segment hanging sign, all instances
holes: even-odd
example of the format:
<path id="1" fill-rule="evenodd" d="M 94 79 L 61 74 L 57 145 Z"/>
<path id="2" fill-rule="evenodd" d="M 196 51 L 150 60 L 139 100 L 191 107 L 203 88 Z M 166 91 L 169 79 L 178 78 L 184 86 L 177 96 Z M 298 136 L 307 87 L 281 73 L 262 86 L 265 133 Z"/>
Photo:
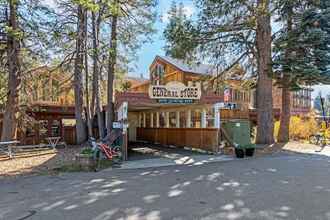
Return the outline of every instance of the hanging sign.
<path id="1" fill-rule="evenodd" d="M 224 100 L 225 102 L 229 102 L 231 98 L 231 95 L 229 87 L 228 89 L 227 87 L 224 91 Z"/>
<path id="2" fill-rule="evenodd" d="M 165 85 L 151 85 L 149 88 L 149 96 L 151 99 L 166 100 L 174 99 L 179 100 L 199 100 L 201 97 L 201 87 L 199 86 L 185 86 L 183 83 L 174 81 L 175 82 L 170 82 Z"/>
<path id="3" fill-rule="evenodd" d="M 238 109 L 238 107 L 237 103 L 227 102 L 222 102 L 214 104 L 214 108 L 219 109 Z"/>
<path id="4" fill-rule="evenodd" d="M 128 104 L 127 102 L 123 102 L 121 106 L 119 107 L 117 113 L 118 111 L 118 121 L 123 121 L 127 119 L 128 115 Z"/>

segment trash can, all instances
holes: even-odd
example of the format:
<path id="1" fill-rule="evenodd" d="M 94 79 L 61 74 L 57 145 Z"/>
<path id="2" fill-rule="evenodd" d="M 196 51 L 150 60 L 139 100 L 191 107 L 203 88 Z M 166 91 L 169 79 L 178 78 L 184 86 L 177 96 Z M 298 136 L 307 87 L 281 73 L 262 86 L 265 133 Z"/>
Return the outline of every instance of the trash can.
<path id="1" fill-rule="evenodd" d="M 250 157 L 254 155 L 255 149 L 255 144 L 251 144 L 251 130 L 250 121 L 246 120 L 236 119 L 238 120 L 231 120 L 225 121 L 221 123 L 221 127 L 225 137 L 231 146 L 232 145 L 235 149 L 235 153 L 237 158 L 243 158 L 244 156 L 248 156 Z"/>

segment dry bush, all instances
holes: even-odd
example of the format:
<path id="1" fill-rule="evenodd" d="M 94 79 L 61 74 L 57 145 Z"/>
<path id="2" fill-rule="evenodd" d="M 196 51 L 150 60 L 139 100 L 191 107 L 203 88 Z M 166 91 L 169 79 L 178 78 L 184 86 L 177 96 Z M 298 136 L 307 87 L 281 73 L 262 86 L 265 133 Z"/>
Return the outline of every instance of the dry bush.
<path id="1" fill-rule="evenodd" d="M 306 117 L 292 116 L 290 120 L 290 139 L 293 140 L 308 140 L 309 136 L 318 132 L 319 130 L 317 122 L 315 118 L 314 114 L 311 114 Z M 280 123 L 281 122 L 277 121 L 274 126 L 274 137 L 277 138 L 279 130 Z"/>

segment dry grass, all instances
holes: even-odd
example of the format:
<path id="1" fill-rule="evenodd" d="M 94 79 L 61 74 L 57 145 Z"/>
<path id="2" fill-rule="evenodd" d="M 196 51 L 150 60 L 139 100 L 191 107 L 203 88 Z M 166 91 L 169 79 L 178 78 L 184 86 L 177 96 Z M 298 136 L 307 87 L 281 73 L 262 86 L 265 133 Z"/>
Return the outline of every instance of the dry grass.
<path id="1" fill-rule="evenodd" d="M 82 147 L 80 146 L 68 146 L 67 148 L 54 150 L 50 149 L 39 150 L 28 152 L 20 153 L 16 155 L 14 159 L 9 159 L 6 157 L 0 157 L 0 178 L 21 176 L 22 175 L 52 174 L 56 168 L 73 163 L 75 158 L 75 155 L 81 151 Z"/>

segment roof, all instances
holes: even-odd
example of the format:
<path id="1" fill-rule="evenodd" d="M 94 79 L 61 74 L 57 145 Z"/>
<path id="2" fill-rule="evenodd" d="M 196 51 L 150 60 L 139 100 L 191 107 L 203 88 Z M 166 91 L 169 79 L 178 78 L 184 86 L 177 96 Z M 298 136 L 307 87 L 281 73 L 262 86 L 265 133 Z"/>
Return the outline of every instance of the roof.
<path id="1" fill-rule="evenodd" d="M 131 87 L 141 86 L 140 85 L 150 82 L 149 81 L 149 79 L 144 78 L 140 77 L 136 77 L 128 76 L 124 78 L 124 81 L 129 82 L 131 83 Z"/>
<path id="2" fill-rule="evenodd" d="M 138 77 L 137 77 L 128 76 L 124 78 L 125 81 L 129 81 L 137 83 L 143 83 L 149 81 L 149 79 Z"/>
<path id="3" fill-rule="evenodd" d="M 180 69 L 181 71 L 186 72 L 199 74 L 206 75 L 212 75 L 216 72 L 214 67 L 210 65 L 194 63 L 188 64 L 188 63 L 181 60 L 165 56 L 159 56 L 159 54 L 156 58 L 156 59 L 159 58 L 165 61 L 166 62 L 171 64 Z"/>

